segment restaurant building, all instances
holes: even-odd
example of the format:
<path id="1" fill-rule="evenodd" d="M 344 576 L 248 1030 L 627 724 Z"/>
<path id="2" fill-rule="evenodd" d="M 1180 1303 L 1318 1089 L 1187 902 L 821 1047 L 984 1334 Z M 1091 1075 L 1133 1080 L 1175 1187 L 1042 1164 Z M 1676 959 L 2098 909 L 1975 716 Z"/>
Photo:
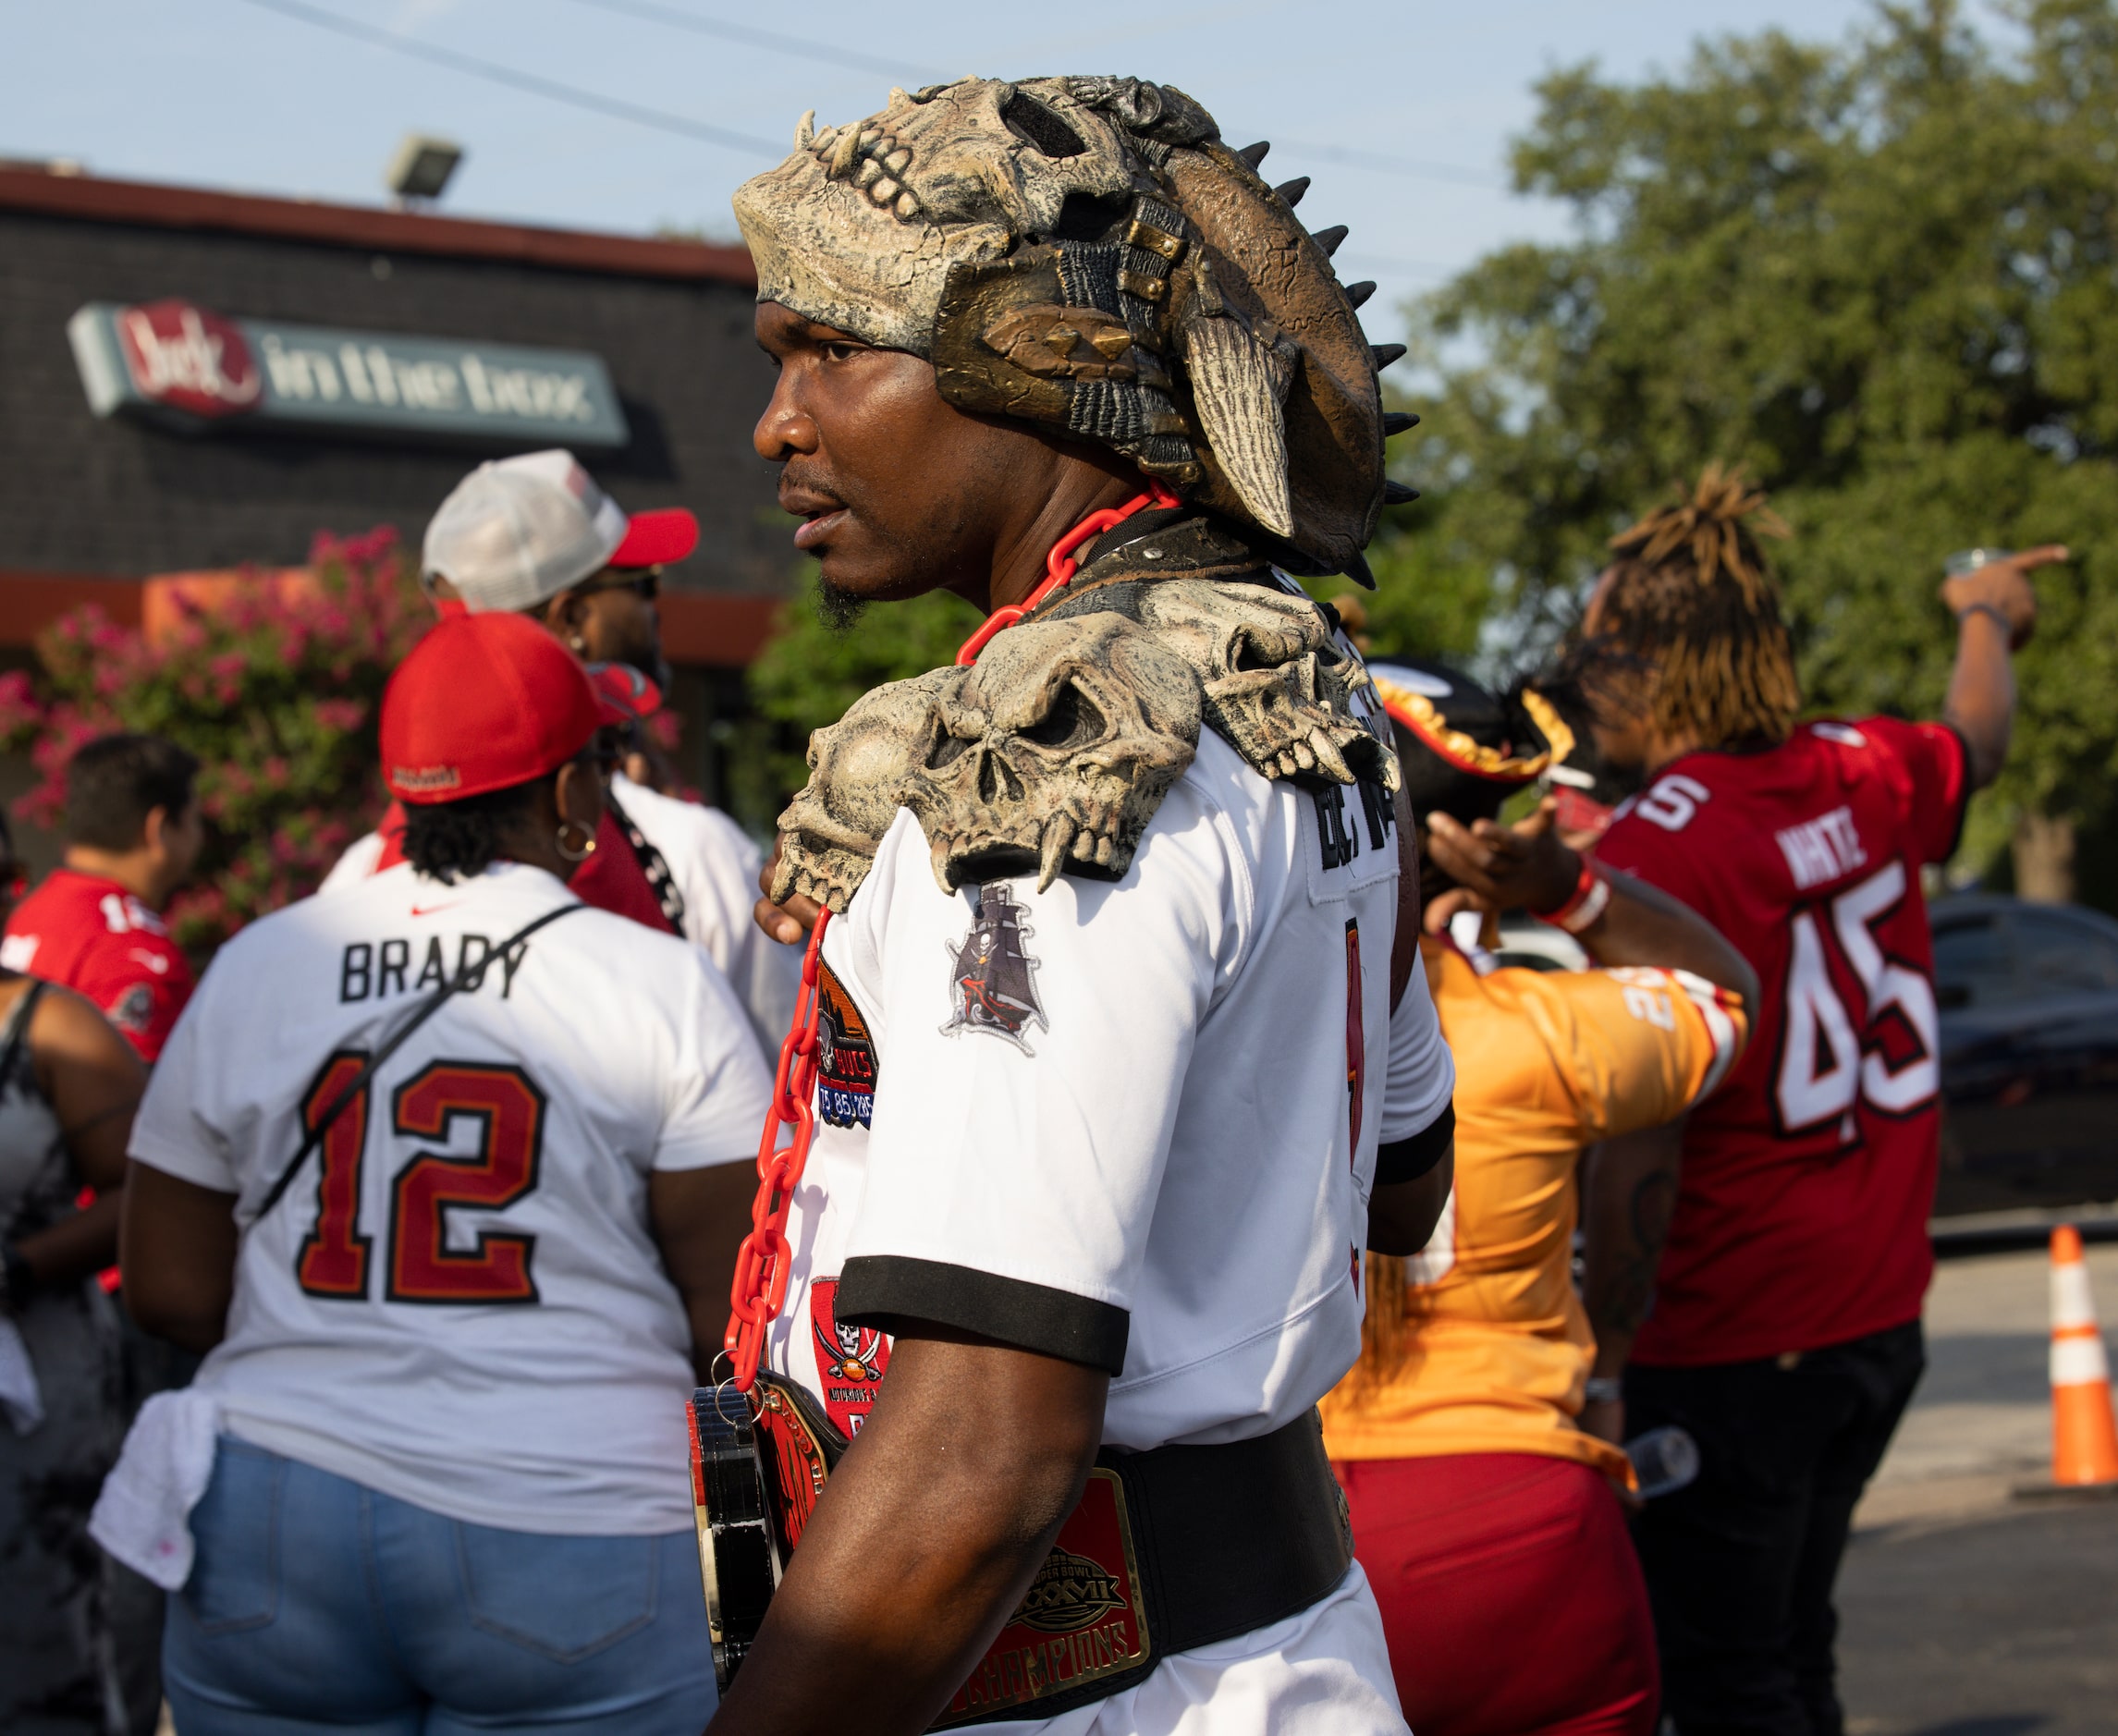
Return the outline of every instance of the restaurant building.
<path id="1" fill-rule="evenodd" d="M 317 532 L 356 534 L 387 523 L 412 544 L 448 488 L 482 458 L 568 445 L 625 507 L 688 507 L 703 529 L 699 552 L 665 576 L 663 627 L 686 723 L 686 769 L 715 797 L 726 774 L 716 746 L 742 708 L 741 676 L 795 579 L 788 521 L 775 505 L 773 470 L 752 452 L 749 433 L 771 380 L 752 338 L 753 266 L 743 249 L 554 229 L 101 178 L 28 165 L 0 168 L 0 662 L 19 666 L 42 627 L 86 601 L 131 624 L 170 576 L 300 567 Z"/>

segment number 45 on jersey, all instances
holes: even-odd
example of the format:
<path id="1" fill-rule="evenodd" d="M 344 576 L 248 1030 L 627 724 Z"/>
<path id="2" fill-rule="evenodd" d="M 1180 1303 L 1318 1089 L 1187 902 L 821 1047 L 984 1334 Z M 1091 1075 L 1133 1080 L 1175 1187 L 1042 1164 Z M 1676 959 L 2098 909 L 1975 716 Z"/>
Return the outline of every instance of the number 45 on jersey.
<path id="1" fill-rule="evenodd" d="M 1935 996 L 1928 975 L 1886 953 L 1875 929 L 1903 904 L 1907 889 L 1906 869 L 1901 860 L 1893 862 L 1818 907 L 1795 911 L 1790 920 L 1790 951 L 1773 1096 L 1781 1133 L 1800 1135 L 1842 1119 L 1843 1139 L 1854 1137 L 1849 1117 L 1858 1099 L 1885 1115 L 1905 1116 L 1927 1107 L 1939 1090 L 1939 1031 Z M 1830 961 L 1834 950 L 1861 991 L 1866 1006 L 1856 1021 L 1837 991 Z"/>

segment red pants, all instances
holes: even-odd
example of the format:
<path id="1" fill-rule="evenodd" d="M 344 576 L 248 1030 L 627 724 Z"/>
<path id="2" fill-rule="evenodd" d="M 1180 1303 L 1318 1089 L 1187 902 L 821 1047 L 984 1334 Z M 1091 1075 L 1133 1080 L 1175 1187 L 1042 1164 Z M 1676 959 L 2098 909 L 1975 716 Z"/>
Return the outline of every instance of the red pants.
<path id="1" fill-rule="evenodd" d="M 1601 1473 L 1575 1461 L 1531 1454 L 1470 1454 L 1410 1460 L 1340 1462 L 1334 1467 L 1348 1495 L 1356 1550 L 1377 1599 L 1405 1718 L 1417 1736 L 1651 1736 L 1659 1700 L 1654 1632 L 1643 1582 L 1620 1505 Z"/>

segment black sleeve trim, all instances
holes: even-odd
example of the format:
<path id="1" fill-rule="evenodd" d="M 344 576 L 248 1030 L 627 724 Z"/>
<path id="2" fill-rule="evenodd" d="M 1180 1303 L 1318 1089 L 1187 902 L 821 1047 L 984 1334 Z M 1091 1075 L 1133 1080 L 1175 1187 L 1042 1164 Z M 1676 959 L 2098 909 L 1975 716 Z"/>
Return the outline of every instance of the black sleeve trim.
<path id="1" fill-rule="evenodd" d="M 1953 724 L 1943 721 L 1941 727 L 1947 729 L 1957 740 L 1962 758 L 1962 794 L 1958 802 L 1954 823 L 1949 845 L 1939 860 L 1944 863 L 1954 856 L 1960 847 L 1973 793 L 1973 760 L 1968 741 L 1960 729 Z"/>
<path id="2" fill-rule="evenodd" d="M 1430 1172 L 1451 1146 L 1456 1120 L 1451 1102 L 1427 1128 L 1405 1140 L 1383 1145 L 1378 1149 L 1375 1186 L 1391 1186 L 1415 1180 Z"/>
<path id="3" fill-rule="evenodd" d="M 1129 1311 L 1057 1289 L 947 1263 L 900 1256 L 861 1256 L 846 1262 L 836 1298 L 837 1317 L 846 1324 L 875 1326 L 895 1334 L 905 1322 L 924 1321 L 975 1333 L 1012 1346 L 1102 1370 L 1116 1378 L 1123 1371 L 1130 1327 Z"/>

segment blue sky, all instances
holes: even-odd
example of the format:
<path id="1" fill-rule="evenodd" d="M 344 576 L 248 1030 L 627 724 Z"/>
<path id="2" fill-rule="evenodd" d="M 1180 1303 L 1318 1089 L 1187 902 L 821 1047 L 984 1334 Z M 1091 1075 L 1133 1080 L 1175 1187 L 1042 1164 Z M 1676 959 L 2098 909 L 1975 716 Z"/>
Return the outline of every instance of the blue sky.
<path id="1" fill-rule="evenodd" d="M 78 158 L 91 172 L 372 204 L 395 142 L 412 128 L 457 139 L 469 153 L 444 203 L 450 213 L 642 233 L 667 223 L 729 233 L 728 192 L 786 146 L 802 108 L 831 123 L 872 112 L 894 81 L 910 86 L 959 73 L 1128 72 L 1177 83 L 1210 106 L 1232 142 L 1273 140 L 1272 177 L 1314 177 L 1303 214 L 1314 226 L 1350 224 L 1341 273 L 1381 283 L 1366 322 L 1378 338 L 1398 324 L 1395 304 L 1507 239 L 1562 233 L 1564 214 L 1505 191 L 1504 146 L 1533 115 L 1532 83 L 1549 68 L 1593 57 L 1616 77 L 1680 64 L 1697 35 L 1779 27 L 1801 37 L 1838 37 L 1871 15 L 1866 0 L 1239 0 L 1217 6 L 1177 0 L 1063 0 L 1059 6 L 811 0 L 799 8 L 714 0 L 147 0 L 0 3 L 0 156 Z M 752 150 L 594 113 L 345 36 L 273 5 L 334 18 L 761 143 Z"/>

